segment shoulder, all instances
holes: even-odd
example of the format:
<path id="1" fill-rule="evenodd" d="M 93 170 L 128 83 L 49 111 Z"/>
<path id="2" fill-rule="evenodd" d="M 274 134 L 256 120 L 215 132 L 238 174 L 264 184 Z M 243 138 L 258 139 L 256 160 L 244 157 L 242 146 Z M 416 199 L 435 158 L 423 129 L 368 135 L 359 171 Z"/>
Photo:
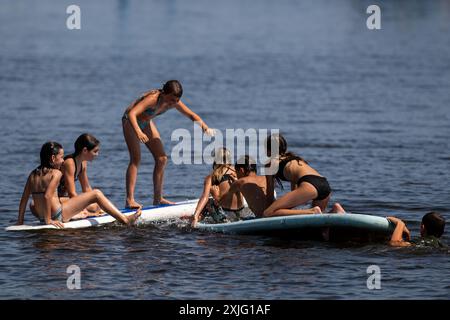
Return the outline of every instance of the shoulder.
<path id="1" fill-rule="evenodd" d="M 51 172 L 52 178 L 61 178 L 63 174 L 60 170 L 56 169 L 51 169 L 50 174 Z"/>
<path id="2" fill-rule="evenodd" d="M 70 155 L 71 156 L 67 156 L 64 160 L 63 167 L 66 168 L 70 167 L 75 165 L 75 161 L 73 157 Z"/>
<path id="3" fill-rule="evenodd" d="M 154 89 L 150 90 L 141 95 L 141 98 L 139 99 L 146 100 L 156 100 L 160 93 L 161 92 L 157 89 Z"/>

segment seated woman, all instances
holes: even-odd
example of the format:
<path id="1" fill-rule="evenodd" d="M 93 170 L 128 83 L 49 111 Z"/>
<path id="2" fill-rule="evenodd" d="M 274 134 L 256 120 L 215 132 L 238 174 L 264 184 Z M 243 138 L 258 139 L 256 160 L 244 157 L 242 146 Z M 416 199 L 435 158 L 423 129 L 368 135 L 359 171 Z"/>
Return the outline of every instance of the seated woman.
<path id="1" fill-rule="evenodd" d="M 270 151 L 273 144 L 278 147 L 278 156 L 271 159 L 278 163 L 278 170 L 275 176 L 270 176 L 272 185 L 275 178 L 281 184 L 280 180 L 289 181 L 291 184 L 291 191 L 274 201 L 264 212 L 264 217 L 304 214 L 322 213 L 326 208 L 330 199 L 331 193 L 331 188 L 326 178 L 322 176 L 301 157 L 287 151 L 287 143 L 282 135 L 273 135 L 267 139 L 266 145 L 268 156 L 271 156 Z M 310 201 L 312 201 L 312 205 L 310 209 L 295 209 L 295 207 L 303 205 Z"/>
<path id="2" fill-rule="evenodd" d="M 225 148 L 219 148 L 215 154 L 215 159 L 212 173 L 207 176 L 204 180 L 204 185 L 203 192 L 200 198 L 195 211 L 192 223 L 193 228 L 200 219 L 202 215 L 209 215 L 216 223 L 239 219 L 240 212 L 244 208 L 242 195 L 238 193 L 230 197 L 223 197 L 228 193 L 230 186 L 237 178 L 235 169 L 231 164 L 230 152 Z"/>
<path id="3" fill-rule="evenodd" d="M 139 209 L 134 215 L 128 216 L 123 215 L 103 194 L 100 190 L 95 189 L 74 197 L 61 204 L 58 198 L 57 192 L 57 188 L 60 183 L 62 176 L 60 168 L 64 161 L 64 151 L 61 145 L 56 142 L 47 142 L 41 147 L 40 157 L 41 165 L 31 172 L 28 178 L 21 198 L 17 225 L 22 225 L 24 222 L 24 218 L 26 207 L 31 194 L 34 202 L 34 210 L 33 214 L 39 219 L 42 224 L 54 225 L 59 228 L 64 228 L 63 223 L 68 221 L 74 216 L 86 209 L 89 205 L 97 203 L 101 208 L 119 221 L 124 224 L 133 224 L 142 213 Z"/>
<path id="4" fill-rule="evenodd" d="M 75 152 L 64 157 L 64 162 L 61 169 L 63 176 L 58 187 L 58 194 L 61 203 L 62 203 L 73 197 L 77 196 L 75 182 L 79 180 L 83 194 L 84 193 L 92 190 L 88 179 L 87 170 L 88 163 L 96 159 L 100 150 L 100 141 L 93 136 L 87 133 L 84 133 L 77 138 L 74 144 Z M 72 218 L 72 220 L 85 218 L 92 216 L 96 216 L 103 213 L 98 204 L 91 204 L 86 210 Z"/>

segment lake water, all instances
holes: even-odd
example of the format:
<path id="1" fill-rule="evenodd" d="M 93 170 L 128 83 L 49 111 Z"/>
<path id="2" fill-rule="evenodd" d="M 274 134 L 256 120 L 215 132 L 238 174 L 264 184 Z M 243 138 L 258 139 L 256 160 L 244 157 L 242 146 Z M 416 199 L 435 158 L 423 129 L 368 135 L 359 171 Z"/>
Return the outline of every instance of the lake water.
<path id="1" fill-rule="evenodd" d="M 170 79 L 179 79 L 184 87 L 184 101 L 213 128 L 279 128 L 286 137 L 290 148 L 304 157 L 329 180 L 334 190 L 332 202 L 340 201 L 349 211 L 383 216 L 395 215 L 406 221 L 413 234 L 417 236 L 422 215 L 433 209 L 447 217 L 450 204 L 450 1 L 377 1 L 382 11 L 382 30 L 368 30 L 366 25 L 368 1 L 271 1 L 265 0 L 191 1 L 75 1 L 81 7 L 81 30 L 66 29 L 66 9 L 73 1 L 9 1 L 0 2 L 0 128 L 1 193 L 0 238 L 0 298 L 36 299 L 333 299 L 450 298 L 449 250 L 397 249 L 381 244 L 339 244 L 280 240 L 276 238 L 206 234 L 191 230 L 181 222 L 129 228 L 117 226 L 86 230 L 28 233 L 7 233 L 2 229 L 16 221 L 19 201 L 28 173 L 38 165 L 40 146 L 47 140 L 58 140 L 69 154 L 76 136 L 89 131 L 101 140 L 101 156 L 88 167 L 91 184 L 101 189 L 121 208 L 124 203 L 124 176 L 128 161 L 120 120 L 125 107 L 139 94 Z M 197 198 L 201 194 L 203 177 L 209 173 L 210 165 L 175 165 L 171 161 L 166 169 L 165 190 L 167 198 L 178 201 Z M 169 155 L 174 144 L 169 137 L 177 127 L 193 131 L 192 123 L 173 110 L 155 120 Z M 153 158 L 144 148 L 137 186 L 136 200 L 151 205 Z M 67 266 L 76 264 L 82 269 L 82 290 L 67 290 Z M 369 290 L 366 285 L 368 266 L 377 264 L 381 270 L 381 290 Z"/>

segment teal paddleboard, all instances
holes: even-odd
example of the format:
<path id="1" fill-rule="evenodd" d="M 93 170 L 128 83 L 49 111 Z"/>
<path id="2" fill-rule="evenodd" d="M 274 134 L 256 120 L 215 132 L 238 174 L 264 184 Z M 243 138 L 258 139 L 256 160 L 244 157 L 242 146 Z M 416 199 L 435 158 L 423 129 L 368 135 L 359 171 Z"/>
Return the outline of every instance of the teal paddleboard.
<path id="1" fill-rule="evenodd" d="M 337 240 L 341 239 L 345 240 L 358 239 L 363 240 L 367 238 L 388 238 L 395 227 L 384 217 L 360 214 L 343 213 L 345 214 L 319 214 L 297 215 L 253 219 L 227 223 L 213 224 L 198 223 L 196 227 L 200 230 L 230 234 L 248 234 L 271 235 L 310 239 L 323 238 L 324 234 L 331 239 L 325 240 Z"/>

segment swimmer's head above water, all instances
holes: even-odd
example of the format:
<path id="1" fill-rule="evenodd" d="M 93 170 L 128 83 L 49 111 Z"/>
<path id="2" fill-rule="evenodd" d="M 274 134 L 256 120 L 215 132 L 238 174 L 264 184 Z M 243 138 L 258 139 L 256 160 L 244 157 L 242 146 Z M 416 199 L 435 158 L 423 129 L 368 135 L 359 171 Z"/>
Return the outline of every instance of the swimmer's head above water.
<path id="1" fill-rule="evenodd" d="M 433 236 L 437 238 L 440 238 L 444 232 L 445 226 L 445 220 L 441 215 L 436 212 L 429 212 L 423 216 L 420 228 L 420 232 L 422 237 L 429 236 Z"/>

